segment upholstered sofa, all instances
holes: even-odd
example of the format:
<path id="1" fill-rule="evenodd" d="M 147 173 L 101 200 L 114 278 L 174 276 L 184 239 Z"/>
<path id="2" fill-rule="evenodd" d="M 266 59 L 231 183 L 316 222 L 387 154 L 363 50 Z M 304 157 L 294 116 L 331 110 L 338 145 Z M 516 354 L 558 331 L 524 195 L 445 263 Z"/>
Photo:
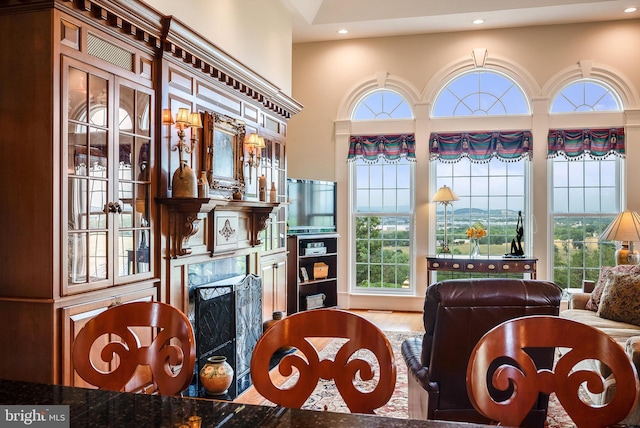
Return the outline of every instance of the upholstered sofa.
<path id="1" fill-rule="evenodd" d="M 568 309 L 560 312 L 560 316 L 587 324 L 603 331 L 619 343 L 625 350 L 640 374 L 640 267 L 636 266 L 622 265 L 614 267 L 603 267 L 597 283 L 585 281 L 583 285 L 583 292 L 569 294 L 569 300 Z M 595 404 L 604 404 L 611 400 L 615 391 L 615 379 L 609 378 L 610 372 L 607 368 L 591 360 L 582 363 L 591 365 L 590 369 L 596 369 L 606 378 L 604 392 L 597 394 L 586 391 L 591 399 Z M 628 425 L 640 425 L 640 403 L 636 408 L 622 423 Z"/>
<path id="2" fill-rule="evenodd" d="M 403 341 L 401 351 L 408 368 L 408 390 L 409 414 L 410 418 L 475 422 L 486 423 L 491 422 L 476 411 L 469 400 L 466 387 L 466 369 L 472 350 L 480 338 L 490 329 L 506 320 L 529 315 L 558 315 L 562 292 L 555 284 L 545 281 L 510 279 L 483 279 L 449 280 L 430 285 L 426 292 L 423 317 L 425 332 L 423 338 L 413 338 Z M 541 395 L 525 421 L 524 427 L 542 427 L 546 419 L 548 397 Z M 553 348 L 532 350 L 532 355 L 538 367 L 552 367 L 554 356 Z"/>

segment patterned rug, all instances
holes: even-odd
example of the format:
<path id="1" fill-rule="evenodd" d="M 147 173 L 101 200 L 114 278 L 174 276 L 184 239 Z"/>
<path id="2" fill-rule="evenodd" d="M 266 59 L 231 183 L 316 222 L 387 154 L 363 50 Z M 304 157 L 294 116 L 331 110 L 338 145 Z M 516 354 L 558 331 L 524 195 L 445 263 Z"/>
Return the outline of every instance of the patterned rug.
<path id="1" fill-rule="evenodd" d="M 404 419 L 408 419 L 408 389 L 407 368 L 400 351 L 402 342 L 407 338 L 419 336 L 423 333 L 413 332 L 393 332 L 386 331 L 385 334 L 393 347 L 397 368 L 396 388 L 388 404 L 375 410 L 377 415 Z M 302 408 L 321 411 L 325 410 L 334 412 L 349 413 L 348 408 L 338 393 L 332 380 L 328 381 L 320 380 L 316 388 Z M 565 428 L 576 427 L 557 400 L 554 394 L 550 395 L 546 428 Z M 334 355 L 345 340 L 334 339 L 318 353 L 321 358 Z M 281 389 L 296 383 L 298 376 L 294 375 L 281 385 Z M 367 382 L 360 381 L 359 386 L 367 389 Z M 270 401 L 264 400 L 260 405 L 274 405 Z M 361 353 L 360 358 L 366 358 Z M 376 379 L 370 381 L 374 383 Z M 376 363 L 371 364 L 375 367 Z"/>

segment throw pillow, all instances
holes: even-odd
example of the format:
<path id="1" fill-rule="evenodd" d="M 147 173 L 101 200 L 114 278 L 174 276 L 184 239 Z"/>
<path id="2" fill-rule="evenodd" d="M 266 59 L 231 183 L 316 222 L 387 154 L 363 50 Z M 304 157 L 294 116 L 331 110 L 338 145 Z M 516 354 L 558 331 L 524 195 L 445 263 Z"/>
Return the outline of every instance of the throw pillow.
<path id="1" fill-rule="evenodd" d="M 622 274 L 614 273 L 607 283 L 604 289 L 597 313 L 600 317 L 616 321 L 624 322 L 640 326 L 640 275 L 636 273 L 630 273 Z"/>
<path id="2" fill-rule="evenodd" d="M 608 281 L 613 274 L 620 274 L 635 273 L 640 274 L 640 265 L 618 265 L 614 267 L 606 266 L 602 267 L 598 281 L 595 286 L 586 305 L 586 309 L 597 312 L 598 311 L 603 292 Z"/>
<path id="3" fill-rule="evenodd" d="M 597 311 L 599 303 L 601 299 L 602 293 L 608 276 L 613 267 L 607 266 L 601 267 L 599 278 L 593 290 L 590 295 L 590 297 L 586 304 L 586 309 L 593 311 Z"/>

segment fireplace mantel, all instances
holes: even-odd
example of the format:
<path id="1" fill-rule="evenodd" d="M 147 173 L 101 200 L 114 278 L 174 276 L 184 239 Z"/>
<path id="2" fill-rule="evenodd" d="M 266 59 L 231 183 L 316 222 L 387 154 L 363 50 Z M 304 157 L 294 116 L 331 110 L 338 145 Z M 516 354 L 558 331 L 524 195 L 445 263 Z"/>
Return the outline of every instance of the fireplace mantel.
<path id="1" fill-rule="evenodd" d="M 191 254 L 191 249 L 189 245 L 189 239 L 198 232 L 202 218 L 199 214 L 207 214 L 212 219 L 214 212 L 234 213 L 249 217 L 249 245 L 254 246 L 260 245 L 259 233 L 267 227 L 269 216 L 280 207 L 280 203 L 275 203 L 247 200 L 237 200 L 206 198 L 156 198 L 156 201 L 168 208 L 169 220 L 169 254 L 172 259 Z M 216 252 L 212 246 L 211 253 Z"/>

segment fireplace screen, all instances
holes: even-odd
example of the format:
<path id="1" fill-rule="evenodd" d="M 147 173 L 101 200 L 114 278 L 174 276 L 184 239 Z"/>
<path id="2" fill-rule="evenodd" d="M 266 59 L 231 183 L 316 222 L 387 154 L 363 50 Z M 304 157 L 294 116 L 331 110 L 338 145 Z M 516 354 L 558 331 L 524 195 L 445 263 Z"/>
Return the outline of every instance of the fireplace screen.
<path id="1" fill-rule="evenodd" d="M 207 358 L 216 355 L 224 355 L 234 370 L 235 378 L 229 390 L 229 396 L 233 398 L 248 388 L 251 384 L 249 369 L 250 361 L 253 350 L 262 333 L 262 286 L 260 277 L 253 275 L 247 275 L 238 283 L 227 285 L 215 285 L 201 286 L 194 288 L 195 318 L 196 349 L 197 353 L 196 374 L 206 362 Z M 198 395 L 202 394 L 198 376 L 194 376 L 197 383 Z"/>

